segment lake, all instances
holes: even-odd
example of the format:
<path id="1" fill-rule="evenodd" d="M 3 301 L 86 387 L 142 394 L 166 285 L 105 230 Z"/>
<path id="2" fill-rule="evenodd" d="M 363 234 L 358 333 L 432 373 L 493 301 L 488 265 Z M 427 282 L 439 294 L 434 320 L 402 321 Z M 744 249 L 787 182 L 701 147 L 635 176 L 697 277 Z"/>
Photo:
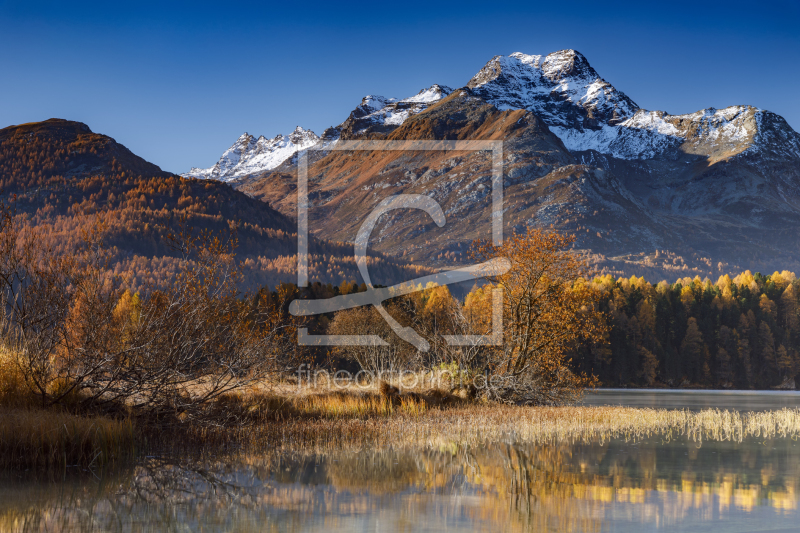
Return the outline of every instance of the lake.
<path id="1" fill-rule="evenodd" d="M 800 391 L 750 391 L 704 390 L 646 389 L 598 389 L 586 394 L 582 403 L 589 406 L 616 405 L 645 408 L 688 409 L 695 411 L 712 408 L 742 411 L 762 411 L 786 408 L 800 408 Z"/>
<path id="2" fill-rule="evenodd" d="M 60 480 L 31 481 L 24 475 L 5 476 L 0 482 L 0 531 L 246 531 L 326 532 L 375 531 L 631 531 L 796 531 L 800 525 L 800 443 L 789 439 L 748 438 L 743 442 L 694 442 L 680 438 L 652 438 L 636 442 L 616 438 L 602 442 L 533 445 L 508 442 L 469 447 L 440 445 L 423 449 L 371 449 L 331 451 L 324 453 L 274 453 L 226 460 L 150 457 L 129 468 L 105 474 L 68 475 Z M 795 393 L 750 393 L 694 391 L 603 391 L 587 396 L 585 404 L 759 410 L 798 406 Z"/>

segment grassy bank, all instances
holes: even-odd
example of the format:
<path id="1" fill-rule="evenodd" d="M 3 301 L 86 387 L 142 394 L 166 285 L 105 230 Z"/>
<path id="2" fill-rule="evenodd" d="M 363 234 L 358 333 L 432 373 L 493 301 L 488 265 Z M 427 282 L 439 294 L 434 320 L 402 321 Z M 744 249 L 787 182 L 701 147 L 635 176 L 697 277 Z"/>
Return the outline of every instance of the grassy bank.
<path id="1" fill-rule="evenodd" d="M 546 443 L 601 442 L 616 438 L 639 440 L 656 436 L 667 440 L 685 438 L 698 443 L 707 440 L 740 442 L 748 438 L 800 438 L 800 409 L 747 413 L 719 410 L 692 411 L 617 407 L 523 407 L 482 403 L 437 390 L 401 391 L 388 385 L 340 390 L 279 385 L 225 395 L 210 406 L 205 423 L 174 419 L 160 426 L 148 421 L 109 417 L 37 407 L 5 371 L 0 392 L 0 469 L 56 469 L 70 466 L 93 467 L 134 457 L 134 449 L 167 453 L 193 453 L 237 450 L 255 454 L 269 450 L 320 451 L 346 448 L 417 447 L 443 449 L 478 446 L 492 442 Z"/>
<path id="2" fill-rule="evenodd" d="M 239 430 L 205 428 L 197 435 L 202 442 L 230 443 L 238 442 L 253 450 L 282 448 L 320 450 L 343 447 L 378 447 L 389 446 L 432 447 L 477 446 L 490 442 L 554 443 L 559 442 L 601 442 L 619 438 L 635 441 L 651 437 L 670 439 L 685 438 L 700 443 L 707 440 L 740 442 L 748 437 L 773 438 L 800 438 L 800 409 L 785 409 L 778 411 L 746 413 L 719 410 L 691 411 L 616 407 L 523 407 L 492 405 L 465 405 L 446 409 L 436 408 L 413 414 L 398 412 L 390 416 L 337 416 L 314 418 L 290 418 L 277 423 L 260 424 Z"/>

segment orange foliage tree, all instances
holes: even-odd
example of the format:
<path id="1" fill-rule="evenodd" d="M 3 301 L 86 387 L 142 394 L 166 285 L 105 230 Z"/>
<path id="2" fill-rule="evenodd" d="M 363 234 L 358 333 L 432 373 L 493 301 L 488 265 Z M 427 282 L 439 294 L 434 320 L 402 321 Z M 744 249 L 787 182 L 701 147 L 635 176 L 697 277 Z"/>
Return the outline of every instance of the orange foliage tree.
<path id="1" fill-rule="evenodd" d="M 134 297 L 124 290 L 124 281 L 109 270 L 108 254 L 98 240 L 104 228 L 85 234 L 81 252 L 67 257 L 44 247 L 38 234 L 24 234 L 12 206 L 0 201 L 0 343 L 18 355 L 17 363 L 27 385 L 46 405 L 59 403 L 68 398 L 78 398 L 84 404 L 106 410 L 133 408 L 135 413 L 162 417 L 167 414 L 201 422 L 208 411 L 204 408 L 219 396 L 293 367 L 296 354 L 290 347 L 296 331 L 283 312 L 286 304 L 281 297 L 244 299 L 237 288 L 243 274 L 233 254 L 235 240 L 222 240 L 205 231 L 196 236 L 187 230 L 177 233 L 172 240 L 182 264 L 168 289 L 152 289 Z M 44 235 L 48 228 L 40 227 L 37 232 Z"/>
<path id="2" fill-rule="evenodd" d="M 566 355 L 577 343 L 600 340 L 606 331 L 605 321 L 597 308 L 598 293 L 588 284 L 589 274 L 587 262 L 570 247 L 576 238 L 546 230 L 529 228 L 525 234 L 515 233 L 498 246 L 488 242 L 475 242 L 473 256 L 480 260 L 507 258 L 512 266 L 508 271 L 488 278 L 492 285 L 503 290 L 503 336 L 501 345 L 490 347 L 484 352 L 486 367 L 485 395 L 490 399 L 508 403 L 550 405 L 573 401 L 578 398 L 584 389 L 597 383 L 594 377 L 573 373 Z M 491 299 L 485 298 L 484 302 L 487 307 Z"/>

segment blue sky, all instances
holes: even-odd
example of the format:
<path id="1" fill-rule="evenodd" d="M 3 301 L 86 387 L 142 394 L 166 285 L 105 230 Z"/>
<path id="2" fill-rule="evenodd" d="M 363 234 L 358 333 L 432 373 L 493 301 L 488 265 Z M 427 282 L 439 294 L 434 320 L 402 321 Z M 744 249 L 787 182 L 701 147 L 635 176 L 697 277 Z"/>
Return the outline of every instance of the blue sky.
<path id="1" fill-rule="evenodd" d="M 45 2 L 0 0 L 0 127 L 55 117 L 86 122 L 94 131 L 110 135 L 142 157 L 172 172 L 184 172 L 191 166 L 210 166 L 243 131 L 271 137 L 300 125 L 320 133 L 325 127 L 340 123 L 367 93 L 405 98 L 434 83 L 460 87 L 494 55 L 516 52 L 543 54 L 570 47 L 582 52 L 602 76 L 645 108 L 681 113 L 736 104 L 751 104 L 783 115 L 796 130 L 800 127 L 800 3 L 792 1 L 728 2 L 674 1 L 659 5 L 642 2 L 430 2 L 426 3 L 258 2 L 235 3 L 183 2 Z"/>

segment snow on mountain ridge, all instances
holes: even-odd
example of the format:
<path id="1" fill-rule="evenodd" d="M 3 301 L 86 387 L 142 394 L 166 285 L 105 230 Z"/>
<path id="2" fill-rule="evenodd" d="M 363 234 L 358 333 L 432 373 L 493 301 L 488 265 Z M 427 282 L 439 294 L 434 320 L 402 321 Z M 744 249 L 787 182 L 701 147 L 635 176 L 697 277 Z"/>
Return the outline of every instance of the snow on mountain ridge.
<path id="1" fill-rule="evenodd" d="M 225 151 L 220 159 L 214 166 L 207 169 L 192 168 L 189 172 L 181 175 L 185 177 L 229 181 L 248 175 L 261 173 L 275 168 L 298 151 L 305 149 L 319 142 L 319 138 L 313 131 L 297 126 L 295 130 L 288 135 L 278 135 L 271 139 L 261 136 L 257 139 L 248 133 L 242 134 L 231 147 Z"/>
<path id="2" fill-rule="evenodd" d="M 605 125 L 597 130 L 572 129 L 555 126 L 550 128 L 564 143 L 566 148 L 571 151 L 593 150 L 622 159 L 651 159 L 686 143 L 686 151 L 694 153 L 707 153 L 723 144 L 740 153 L 752 146 L 757 127 L 753 119 L 763 110 L 747 106 L 732 106 L 721 110 L 709 108 L 691 114 L 672 115 L 659 111 L 638 110 L 633 116 L 614 126 Z"/>
<path id="3" fill-rule="evenodd" d="M 289 136 L 279 135 L 272 139 L 268 139 L 262 136 L 256 139 L 248 133 L 241 135 L 233 145 L 225 151 L 218 162 L 212 167 L 206 169 L 194 168 L 181 176 L 185 177 L 231 181 L 249 175 L 259 174 L 276 168 L 299 151 L 306 149 L 321 141 L 327 143 L 335 143 L 341 135 L 343 129 L 349 129 L 354 134 L 362 134 L 374 128 L 392 128 L 400 125 L 411 116 L 420 112 L 451 93 L 451 88 L 434 84 L 411 97 L 401 100 L 375 95 L 367 95 L 346 121 L 338 126 L 326 129 L 321 138 L 312 131 L 303 129 L 299 125 Z"/>
<path id="4" fill-rule="evenodd" d="M 582 54 L 574 50 L 562 50 L 545 56 L 524 54 L 517 52 L 507 56 L 494 56 L 467 84 L 475 93 L 502 110 L 511 109 L 526 109 L 542 117 L 548 125 L 575 128 L 601 129 L 602 125 L 617 123 L 634 114 L 638 107 L 631 99 L 601 78 Z"/>
<path id="5" fill-rule="evenodd" d="M 369 95 L 363 98 L 361 103 L 350 115 L 347 120 L 337 127 L 339 132 L 346 130 L 352 135 L 359 135 L 373 131 L 401 125 L 411 116 L 421 112 L 434 103 L 449 95 L 453 89 L 435 84 L 430 87 L 422 90 L 416 95 L 402 100 L 375 95 Z"/>

